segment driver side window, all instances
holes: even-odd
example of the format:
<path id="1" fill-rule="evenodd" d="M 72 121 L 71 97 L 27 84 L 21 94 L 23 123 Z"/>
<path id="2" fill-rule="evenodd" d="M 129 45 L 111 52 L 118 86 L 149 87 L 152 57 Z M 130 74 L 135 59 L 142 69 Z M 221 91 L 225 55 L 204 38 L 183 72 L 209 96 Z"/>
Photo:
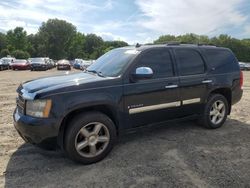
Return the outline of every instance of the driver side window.
<path id="1" fill-rule="evenodd" d="M 166 49 L 152 49 L 148 50 L 142 54 L 137 63 L 136 69 L 138 67 L 150 67 L 153 71 L 153 79 L 157 79 L 162 78 L 171 77 L 174 75 L 173 71 L 172 60 L 169 51 Z"/>

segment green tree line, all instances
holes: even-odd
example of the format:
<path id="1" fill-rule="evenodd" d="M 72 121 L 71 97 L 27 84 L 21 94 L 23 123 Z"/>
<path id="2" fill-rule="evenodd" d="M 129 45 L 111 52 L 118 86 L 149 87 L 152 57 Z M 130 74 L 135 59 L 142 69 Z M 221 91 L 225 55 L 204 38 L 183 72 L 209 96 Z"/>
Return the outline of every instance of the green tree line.
<path id="1" fill-rule="evenodd" d="M 214 45 L 220 47 L 224 47 L 229 48 L 234 52 L 237 57 L 239 61 L 248 62 L 250 62 L 250 39 L 242 39 L 242 40 L 234 38 L 228 35 L 222 34 L 217 37 L 208 38 L 210 37 L 203 35 L 201 35 L 191 34 L 193 33 L 189 34 L 176 36 L 172 35 L 164 35 L 159 37 L 158 39 L 154 41 L 154 44 L 162 44 L 170 42 L 190 43 L 199 44 L 205 44 Z"/>
<path id="2" fill-rule="evenodd" d="M 123 41 L 105 41 L 100 37 L 94 34 L 88 34 L 86 35 L 77 31 L 75 26 L 63 20 L 53 19 L 49 19 L 48 21 L 43 23 L 39 28 L 37 33 L 28 35 L 26 31 L 21 27 L 17 27 L 13 30 L 9 30 L 6 34 L 0 32 L 0 57 L 4 57 L 10 55 L 16 58 L 22 58 L 26 59 L 30 57 L 49 57 L 56 60 L 63 59 L 73 59 L 77 58 L 88 59 L 95 59 L 111 49 L 119 47 L 127 46 L 128 44 Z"/>
<path id="3" fill-rule="evenodd" d="M 94 34 L 85 34 L 78 32 L 75 26 L 63 20 L 55 19 L 50 19 L 46 22 L 43 22 L 39 28 L 37 33 L 28 35 L 26 31 L 21 27 L 16 27 L 15 29 L 7 31 L 7 33 L 0 33 L 0 58 L 9 55 L 19 58 L 40 57 L 49 57 L 56 60 L 65 58 L 70 59 L 80 58 L 85 59 L 95 59 L 111 49 L 128 45 L 128 43 L 121 41 L 104 41 L 101 37 Z M 191 34 L 190 34 L 176 36 L 172 35 L 164 35 L 155 40 L 153 44 L 162 44 L 170 42 L 192 43 L 197 44 L 199 43 L 204 44 L 208 44 L 230 48 L 236 55 L 239 61 L 250 62 L 250 39 L 242 39 L 242 40 L 234 38 L 228 35 L 220 35 L 216 37 L 209 38 L 208 36 Z"/>

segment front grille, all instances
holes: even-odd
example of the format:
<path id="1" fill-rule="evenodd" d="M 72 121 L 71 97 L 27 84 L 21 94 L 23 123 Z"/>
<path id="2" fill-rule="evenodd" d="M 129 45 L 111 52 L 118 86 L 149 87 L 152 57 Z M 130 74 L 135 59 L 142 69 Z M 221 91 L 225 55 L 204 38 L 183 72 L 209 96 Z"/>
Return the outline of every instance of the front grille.
<path id="1" fill-rule="evenodd" d="M 17 100 L 16 98 L 17 108 L 19 113 L 24 114 L 25 110 L 25 101 L 26 103 L 25 99 L 22 99 L 24 98 L 20 95 L 18 95 Z"/>

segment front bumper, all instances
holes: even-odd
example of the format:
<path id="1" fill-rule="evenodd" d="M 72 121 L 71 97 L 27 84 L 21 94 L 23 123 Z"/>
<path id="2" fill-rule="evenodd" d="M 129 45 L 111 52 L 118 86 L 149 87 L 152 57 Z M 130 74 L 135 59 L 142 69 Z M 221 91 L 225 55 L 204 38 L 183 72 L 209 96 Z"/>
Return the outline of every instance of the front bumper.
<path id="1" fill-rule="evenodd" d="M 34 65 L 30 67 L 32 68 L 30 69 L 35 70 L 46 70 L 49 68 L 45 65 Z"/>
<path id="2" fill-rule="evenodd" d="M 40 144 L 47 141 L 48 140 L 56 138 L 58 135 L 59 129 L 59 125 L 57 120 L 53 118 L 36 118 L 24 115 L 18 112 L 17 108 L 13 113 L 14 125 L 15 127 L 20 136 L 27 142 L 34 144 Z"/>
<path id="3" fill-rule="evenodd" d="M 71 66 L 69 65 L 58 65 L 57 68 L 59 70 L 70 70 L 71 68 Z"/>
<path id="4" fill-rule="evenodd" d="M 27 70 L 31 68 L 28 66 L 13 66 L 12 64 L 12 69 L 23 70 Z"/>

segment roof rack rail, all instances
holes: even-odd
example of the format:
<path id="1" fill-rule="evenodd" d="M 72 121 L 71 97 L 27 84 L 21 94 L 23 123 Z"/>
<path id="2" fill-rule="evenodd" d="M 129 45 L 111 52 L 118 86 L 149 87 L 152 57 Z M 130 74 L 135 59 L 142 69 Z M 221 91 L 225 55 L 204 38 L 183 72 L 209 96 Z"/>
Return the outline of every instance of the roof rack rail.
<path id="1" fill-rule="evenodd" d="M 180 45 L 181 43 L 177 41 L 171 41 L 173 42 L 169 42 L 165 45 L 171 46 L 172 45 Z"/>
<path id="2" fill-rule="evenodd" d="M 217 47 L 217 46 L 213 44 L 199 43 L 198 42 L 197 46 L 206 46 Z"/>

